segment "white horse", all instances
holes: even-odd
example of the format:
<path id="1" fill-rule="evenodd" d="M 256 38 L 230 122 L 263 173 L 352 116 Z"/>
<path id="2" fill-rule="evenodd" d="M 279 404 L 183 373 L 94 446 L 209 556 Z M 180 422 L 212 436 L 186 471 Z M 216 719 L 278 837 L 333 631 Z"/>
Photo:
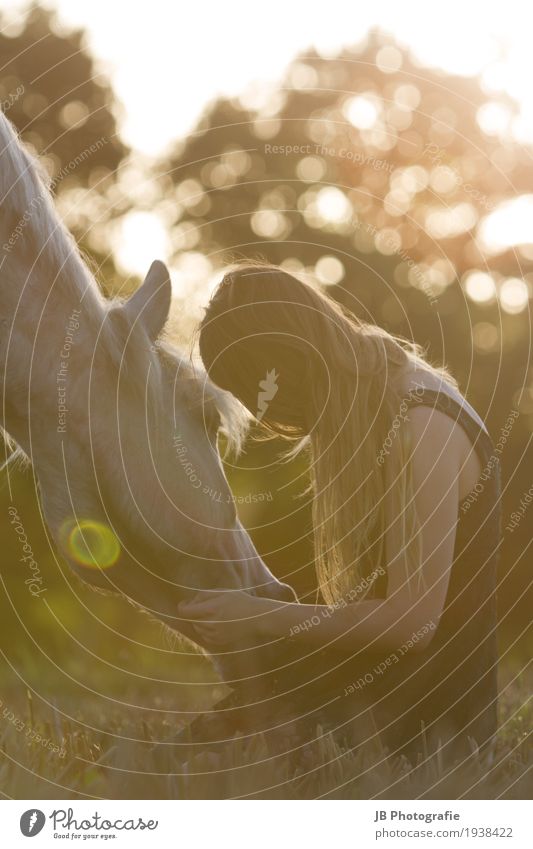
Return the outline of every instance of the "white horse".
<path id="1" fill-rule="evenodd" d="M 239 404 L 227 393 L 220 390 L 167 343 L 158 341 L 168 316 L 171 297 L 170 278 L 164 264 L 154 261 L 142 286 L 126 301 L 103 299 L 72 238 L 57 215 L 37 161 L 24 148 L 7 119 L 0 114 L 0 357 L 3 427 L 35 467 L 43 516 L 58 551 L 84 580 L 104 590 L 121 593 L 165 623 L 194 639 L 190 626 L 177 618 L 177 603 L 202 588 L 239 588 L 277 599 L 295 599 L 291 589 L 273 578 L 238 519 L 216 447 L 216 434 L 221 425 L 237 447 L 247 425 Z M 226 681 L 257 675 L 257 659 L 253 671 L 244 651 L 225 654 L 218 666 Z"/>

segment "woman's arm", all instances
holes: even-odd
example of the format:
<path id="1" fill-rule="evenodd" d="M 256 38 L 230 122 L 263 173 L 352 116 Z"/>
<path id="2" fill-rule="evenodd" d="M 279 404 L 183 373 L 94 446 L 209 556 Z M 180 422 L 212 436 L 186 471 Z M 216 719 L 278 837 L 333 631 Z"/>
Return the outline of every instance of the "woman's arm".
<path id="1" fill-rule="evenodd" d="M 416 647 L 420 649 L 426 645 L 426 638 L 436 627 L 436 623 L 430 621 L 419 626 L 412 611 L 401 609 L 390 599 L 372 600 L 350 603 L 343 608 L 321 605 L 282 604 L 270 610 L 257 620 L 257 633 L 267 641 L 284 636 L 311 648 L 329 648 L 345 652 L 352 652 L 356 649 L 379 652 L 392 651 L 400 647 L 420 631 L 416 638 Z"/>
<path id="2" fill-rule="evenodd" d="M 422 406 L 410 410 L 409 422 L 412 450 L 411 456 L 414 494 L 421 538 L 422 558 L 418 574 L 408 580 L 406 560 L 402 548 L 402 516 L 396 516 L 387 530 L 386 547 L 388 585 L 387 598 L 332 606 L 282 603 L 233 591 L 203 594 L 203 599 L 180 605 L 180 615 L 201 621 L 196 626 L 210 643 L 227 643 L 253 634 L 266 641 L 289 637 L 311 647 L 330 647 L 345 651 L 367 648 L 377 652 L 396 650 L 415 634 L 419 635 L 412 650 L 420 650 L 426 647 L 434 634 L 444 606 L 453 558 L 458 510 L 460 460 L 466 435 L 449 417 L 437 411 Z"/>
<path id="3" fill-rule="evenodd" d="M 205 645 L 223 645 L 252 638 L 249 642 L 268 642 L 289 638 L 311 648 L 330 648 L 345 652 L 365 648 L 373 651 L 394 650 L 408 640 L 415 631 L 411 612 L 398 609 L 390 599 L 355 602 L 342 607 L 281 602 L 252 596 L 244 591 L 206 591 L 196 600 L 179 605 L 179 616 L 195 621 L 194 628 Z"/>

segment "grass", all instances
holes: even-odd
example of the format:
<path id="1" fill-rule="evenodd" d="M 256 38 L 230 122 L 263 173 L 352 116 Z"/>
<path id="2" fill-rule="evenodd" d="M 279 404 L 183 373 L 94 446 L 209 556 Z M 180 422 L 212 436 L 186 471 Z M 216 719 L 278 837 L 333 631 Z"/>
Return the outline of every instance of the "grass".
<path id="1" fill-rule="evenodd" d="M 529 732 L 532 724 L 532 708 L 527 699 L 528 688 L 523 675 L 501 690 L 500 725 L 494 763 L 489 767 L 475 750 L 468 760 L 446 771 L 435 757 L 420 763 L 415 770 L 406 760 L 391 761 L 379 743 L 367 741 L 354 751 L 344 750 L 331 734 L 325 734 L 317 727 L 317 740 L 294 752 L 270 752 L 261 734 L 245 741 L 235 738 L 217 752 L 204 748 L 200 751 L 160 741 L 173 741 L 178 729 L 175 713 L 163 704 L 156 709 L 127 711 L 117 705 L 102 709 L 102 700 L 62 705 L 62 713 L 29 697 L 10 699 L 9 707 L 0 707 L 0 790 L 5 797 L 19 799 L 76 798 L 135 799 L 281 798 L 286 799 L 333 798 L 517 799 L 531 797 L 533 757 Z M 185 687 L 180 705 L 199 711 L 201 706 L 190 701 L 194 686 Z M 214 685 L 210 693 L 204 693 L 204 708 L 212 699 L 220 696 L 220 687 Z M 48 742 L 63 748 L 64 755 L 47 749 Z M 35 731 L 41 738 L 29 739 Z"/>

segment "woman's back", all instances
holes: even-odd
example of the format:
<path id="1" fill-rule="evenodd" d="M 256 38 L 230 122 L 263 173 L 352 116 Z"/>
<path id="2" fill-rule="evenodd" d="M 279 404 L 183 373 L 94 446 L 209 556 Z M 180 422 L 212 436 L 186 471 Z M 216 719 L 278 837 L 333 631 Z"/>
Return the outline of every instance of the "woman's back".
<path id="1" fill-rule="evenodd" d="M 427 650 L 420 654 L 405 655 L 395 667 L 386 687 L 378 687 L 382 701 L 377 703 L 378 724 L 387 726 L 382 733 L 390 748 L 408 754 L 447 746 L 447 753 L 457 756 L 471 752 L 470 737 L 480 747 L 489 742 L 496 729 L 497 687 L 496 592 L 498 563 L 501 535 L 499 463 L 492 442 L 482 422 L 448 392 L 423 389 L 409 399 L 409 405 L 429 406 L 453 418 L 466 433 L 479 459 L 482 471 L 479 480 L 459 505 L 453 561 L 444 609 L 435 634 Z M 419 746 L 422 721 L 425 729 L 424 747 Z"/>

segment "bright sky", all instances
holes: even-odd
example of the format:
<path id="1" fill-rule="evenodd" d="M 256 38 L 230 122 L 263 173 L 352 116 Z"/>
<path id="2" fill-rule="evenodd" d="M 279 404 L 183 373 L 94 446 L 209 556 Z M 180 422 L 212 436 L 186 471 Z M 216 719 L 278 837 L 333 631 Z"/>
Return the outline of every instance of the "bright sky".
<path id="1" fill-rule="evenodd" d="M 130 144 L 148 154 L 158 154 L 172 139 L 190 130 L 207 102 L 218 94 L 236 95 L 253 82 L 278 80 L 294 54 L 313 45 L 326 55 L 345 45 L 352 44 L 377 24 L 414 49 L 422 62 L 462 73 L 473 74 L 495 61 L 501 44 L 506 54 L 504 63 L 491 71 L 491 76 L 522 101 L 533 141 L 533 52 L 530 47 L 533 11 L 525 0 L 506 0 L 505 4 L 483 0 L 448 0 L 444 7 L 424 0 L 375 0 L 369 4 L 351 0 L 330 0 L 326 3 L 307 0 L 271 0 L 263 5 L 244 0 L 197 0 L 185 3 L 174 0 L 145 0 L 141 2 L 114 0 L 46 0 L 41 4 L 58 10 L 62 21 L 87 29 L 92 52 L 104 63 L 126 112 L 122 133 Z M 0 0 L 0 8 L 15 10 L 27 4 L 24 0 Z"/>
<path id="2" fill-rule="evenodd" d="M 521 103 L 522 115 L 512 130 L 519 141 L 533 144 L 533 51 L 531 47 L 532 8 L 522 0 L 506 0 L 505 4 L 483 0 L 450 0 L 443 6 L 423 0 L 378 0 L 364 4 L 354 0 L 330 0 L 326 3 L 307 0 L 270 0 L 266 5 L 243 0 L 200 0 L 184 3 L 174 0 L 145 0 L 141 2 L 110 0 L 43 0 L 43 5 L 56 9 L 64 23 L 82 27 L 88 32 L 89 46 L 110 78 L 125 111 L 120 130 L 126 141 L 140 154 L 154 156 L 192 129 L 206 104 L 217 95 L 237 95 L 256 83 L 276 83 L 295 54 L 313 45 L 325 56 L 334 54 L 341 46 L 355 43 L 374 25 L 393 33 L 397 40 L 412 48 L 421 63 L 464 74 L 483 72 L 488 93 L 506 90 Z M 140 273 L 152 255 L 166 256 L 168 236 L 158 220 L 147 213 L 132 213 L 117 241 L 117 258 L 124 271 Z M 522 232 L 527 219 L 527 241 L 533 241 L 533 196 L 526 197 L 487 218 L 482 236 L 487 248 L 498 250 L 517 241 L 516 232 Z M 14 12 L 26 5 L 25 0 L 0 0 L 0 8 Z"/>

